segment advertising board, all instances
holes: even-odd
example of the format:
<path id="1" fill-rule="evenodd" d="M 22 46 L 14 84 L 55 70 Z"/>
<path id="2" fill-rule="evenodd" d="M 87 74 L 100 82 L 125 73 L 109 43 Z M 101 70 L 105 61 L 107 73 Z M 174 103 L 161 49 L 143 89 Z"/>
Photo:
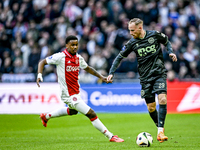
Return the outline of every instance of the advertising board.
<path id="1" fill-rule="evenodd" d="M 36 83 L 18 83 L 12 84 L 0 83 L 0 114 L 38 114 L 42 112 L 48 112 L 65 106 L 65 105 L 60 98 L 60 91 L 58 83 L 42 83 L 40 88 L 37 87 Z M 141 87 L 139 83 L 122 84 L 116 83 L 111 84 L 82 84 L 80 89 L 82 98 L 89 106 L 97 112 L 107 112 L 128 113 L 130 112 L 135 113 L 139 113 L 148 112 L 145 101 L 140 96 L 140 91 Z M 168 106 L 167 104 L 168 113 L 200 113 L 200 83 L 188 82 L 168 82 L 168 92 L 167 96 L 168 100 Z"/>

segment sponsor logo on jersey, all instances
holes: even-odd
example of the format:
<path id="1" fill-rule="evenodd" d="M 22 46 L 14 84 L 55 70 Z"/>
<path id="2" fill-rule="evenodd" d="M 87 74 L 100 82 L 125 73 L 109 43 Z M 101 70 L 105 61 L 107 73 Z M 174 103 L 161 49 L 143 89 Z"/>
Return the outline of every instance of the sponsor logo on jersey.
<path id="1" fill-rule="evenodd" d="M 154 43 L 155 39 L 154 41 L 154 38 L 150 37 L 148 40 L 148 41 L 150 44 Z"/>
<path id="2" fill-rule="evenodd" d="M 148 54 L 146 53 L 151 53 L 149 52 L 154 53 L 156 52 L 155 45 L 152 45 L 144 48 L 138 49 L 138 54 L 141 56 L 145 56 Z"/>
<path id="3" fill-rule="evenodd" d="M 79 66 L 67 66 L 66 69 L 67 72 L 75 71 L 79 71 Z"/>

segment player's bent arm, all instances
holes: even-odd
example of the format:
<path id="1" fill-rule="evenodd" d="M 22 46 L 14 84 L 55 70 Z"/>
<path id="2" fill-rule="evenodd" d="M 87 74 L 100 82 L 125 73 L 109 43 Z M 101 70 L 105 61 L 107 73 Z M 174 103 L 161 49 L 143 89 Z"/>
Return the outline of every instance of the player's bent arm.
<path id="1" fill-rule="evenodd" d="M 177 60 L 176 54 L 173 53 L 173 51 L 172 47 L 171 42 L 168 41 L 166 45 L 165 45 L 169 54 L 169 55 L 172 59 L 175 63 Z"/>
<path id="2" fill-rule="evenodd" d="M 40 87 L 39 83 L 40 81 L 43 82 L 42 73 L 45 65 L 47 64 L 46 59 L 43 59 L 43 60 L 39 62 L 38 67 L 38 73 L 36 82 L 37 82 L 38 87 Z"/>
<path id="3" fill-rule="evenodd" d="M 90 66 L 87 66 L 84 70 L 93 75 L 97 77 L 102 79 L 104 77 L 99 73 L 95 70 L 95 69 Z"/>
<path id="4" fill-rule="evenodd" d="M 169 54 L 173 53 L 173 51 L 172 46 L 170 41 L 168 41 L 165 46 L 166 47 Z"/>

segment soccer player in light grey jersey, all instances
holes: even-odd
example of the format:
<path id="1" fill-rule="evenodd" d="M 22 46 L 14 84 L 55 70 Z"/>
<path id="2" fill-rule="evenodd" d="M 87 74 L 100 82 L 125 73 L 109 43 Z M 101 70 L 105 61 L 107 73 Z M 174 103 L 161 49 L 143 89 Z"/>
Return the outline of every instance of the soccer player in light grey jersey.
<path id="1" fill-rule="evenodd" d="M 167 71 L 164 65 L 162 50 L 160 44 L 162 44 L 166 47 L 170 57 L 176 62 L 177 58 L 172 49 L 171 44 L 168 40 L 168 37 L 164 34 L 157 31 L 149 31 L 143 29 L 143 22 L 140 18 L 135 18 L 130 20 L 128 24 L 128 28 L 132 37 L 123 47 L 119 54 L 115 59 L 110 69 L 109 74 L 107 78 L 108 81 L 112 81 L 114 74 L 121 60 L 125 57 L 127 57 L 133 50 L 136 54 L 138 63 L 138 70 L 140 77 L 140 83 L 142 87 L 141 93 L 141 97 L 145 99 L 149 113 L 151 117 L 155 123 L 158 129 L 157 140 L 161 142 L 161 143 L 168 140 L 168 137 L 164 135 L 164 127 L 165 119 L 167 112 L 167 86 L 166 81 L 167 75 L 166 73 Z M 159 107 L 159 111 L 156 110 L 155 94 L 159 95 L 158 96 Z"/>

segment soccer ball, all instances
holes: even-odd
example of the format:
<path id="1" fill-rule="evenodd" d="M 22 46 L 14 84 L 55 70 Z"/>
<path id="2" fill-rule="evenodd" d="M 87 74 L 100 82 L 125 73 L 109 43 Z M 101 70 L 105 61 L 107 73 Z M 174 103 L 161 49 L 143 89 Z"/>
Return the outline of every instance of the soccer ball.
<path id="1" fill-rule="evenodd" d="M 136 142 L 138 146 L 143 147 L 147 147 L 151 146 L 151 145 L 153 142 L 153 137 L 151 136 L 152 135 L 146 132 L 142 132 L 140 133 L 139 133 L 136 139 Z"/>

